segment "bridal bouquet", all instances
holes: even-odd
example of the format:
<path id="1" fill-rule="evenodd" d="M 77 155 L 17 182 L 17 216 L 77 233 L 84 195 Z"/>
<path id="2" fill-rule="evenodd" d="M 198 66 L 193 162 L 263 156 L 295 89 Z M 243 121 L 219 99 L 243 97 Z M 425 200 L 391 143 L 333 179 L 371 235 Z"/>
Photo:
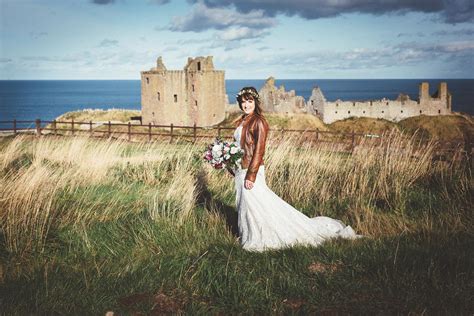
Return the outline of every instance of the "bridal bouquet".
<path id="1" fill-rule="evenodd" d="M 215 169 L 221 169 L 226 167 L 231 168 L 241 168 L 241 160 L 243 156 L 243 151 L 240 147 L 238 143 L 234 142 L 230 142 L 224 141 L 219 138 L 216 138 L 213 144 L 209 144 L 204 154 L 204 160 L 211 164 Z"/>

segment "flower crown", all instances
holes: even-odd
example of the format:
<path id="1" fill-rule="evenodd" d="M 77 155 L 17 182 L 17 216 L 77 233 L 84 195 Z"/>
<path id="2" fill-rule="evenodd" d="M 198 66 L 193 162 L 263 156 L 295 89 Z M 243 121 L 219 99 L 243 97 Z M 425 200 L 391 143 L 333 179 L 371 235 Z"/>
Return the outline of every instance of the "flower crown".
<path id="1" fill-rule="evenodd" d="M 254 90 L 250 89 L 241 89 L 237 95 L 236 93 L 236 98 L 239 99 L 244 94 L 249 94 L 253 96 L 254 98 L 259 100 L 259 95 Z"/>

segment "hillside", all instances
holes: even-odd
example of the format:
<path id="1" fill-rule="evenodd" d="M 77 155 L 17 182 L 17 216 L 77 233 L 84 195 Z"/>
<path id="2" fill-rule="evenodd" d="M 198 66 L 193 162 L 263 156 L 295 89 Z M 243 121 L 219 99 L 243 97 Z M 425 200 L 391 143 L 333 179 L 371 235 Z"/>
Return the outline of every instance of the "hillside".
<path id="1" fill-rule="evenodd" d="M 309 114 L 291 114 L 287 115 L 278 113 L 265 113 L 265 116 L 271 128 L 276 129 L 318 129 L 322 131 L 349 132 L 381 134 L 394 128 L 411 135 L 415 133 L 423 139 L 434 138 L 443 142 L 472 142 L 474 139 L 474 120 L 471 116 L 464 114 L 457 114 L 441 116 L 420 116 L 408 118 L 397 123 L 381 119 L 365 118 L 351 118 L 335 122 L 331 124 L 324 124 L 321 119 Z M 66 113 L 57 118 L 57 120 L 93 121 L 128 122 L 132 116 L 136 116 L 140 115 L 140 111 L 114 109 L 110 110 L 87 110 L 71 112 Z M 219 125 L 224 126 L 233 126 L 232 122 L 241 114 L 239 113 L 233 113 Z"/>
<path id="2" fill-rule="evenodd" d="M 322 122 L 320 118 L 314 116 L 309 114 L 292 114 L 268 113 L 264 113 L 265 117 L 270 125 L 270 128 L 281 129 L 311 129 L 328 130 L 328 127 Z M 228 118 L 223 121 L 220 125 L 225 126 L 233 126 L 232 122 L 236 119 L 242 114 L 238 113 L 231 113 Z"/>
<path id="3" fill-rule="evenodd" d="M 132 116 L 137 116 L 141 115 L 141 111 L 137 110 L 115 109 L 104 110 L 98 109 L 83 109 L 85 110 L 67 112 L 63 114 L 56 118 L 57 121 L 65 120 L 69 121 L 73 119 L 78 122 L 86 122 L 91 121 L 96 122 L 101 121 L 124 122 L 128 122 Z"/>
<path id="4" fill-rule="evenodd" d="M 411 134 L 416 132 L 420 134 L 421 137 L 426 138 L 434 138 L 444 142 L 450 141 L 473 142 L 474 140 L 474 121 L 472 117 L 467 115 L 452 115 L 448 116 L 437 116 L 433 117 L 423 116 L 408 118 L 398 123 L 401 130 Z"/>

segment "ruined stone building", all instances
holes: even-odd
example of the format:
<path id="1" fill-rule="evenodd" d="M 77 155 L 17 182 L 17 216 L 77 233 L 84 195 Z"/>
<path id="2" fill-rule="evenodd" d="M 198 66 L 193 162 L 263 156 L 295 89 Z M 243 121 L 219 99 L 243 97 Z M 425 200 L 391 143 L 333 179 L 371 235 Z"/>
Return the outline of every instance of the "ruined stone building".
<path id="1" fill-rule="evenodd" d="M 430 96 L 429 91 L 429 84 L 426 82 L 422 82 L 419 87 L 419 96 L 418 100 L 411 100 L 408 95 L 400 94 L 396 100 L 391 100 L 387 99 L 368 101 L 345 101 L 337 100 L 333 102 L 327 101 L 319 87 L 313 88 L 311 96 L 305 107 L 307 112 L 321 117 L 324 123 L 329 124 L 333 122 L 351 117 L 363 117 L 378 118 L 396 122 L 409 117 L 423 115 L 429 115 L 431 116 L 451 114 L 451 95 L 448 90 L 446 82 L 441 82 L 436 93 Z"/>
<path id="2" fill-rule="evenodd" d="M 269 77 L 266 81 L 262 88 L 259 90 L 259 94 L 262 100 L 262 107 L 265 112 L 288 113 L 300 113 L 305 112 L 305 99 L 301 96 L 296 96 L 295 90 L 285 91 L 283 84 L 277 89 L 275 85 L 275 80 L 273 77 Z"/>
<path id="3" fill-rule="evenodd" d="M 304 97 L 300 96 L 297 96 L 295 90 L 285 91 L 285 88 L 282 84 L 278 89 L 275 85 L 275 77 L 269 77 L 258 92 L 261 100 L 261 105 L 264 112 L 279 113 L 289 114 L 290 113 L 306 113 L 306 103 Z M 226 104 L 226 114 L 235 113 L 241 111 L 237 103 Z"/>
<path id="4" fill-rule="evenodd" d="M 224 71 L 214 69 L 212 56 L 204 57 L 189 58 L 183 70 L 167 70 L 160 56 L 157 60 L 157 66 L 141 73 L 141 94 L 142 120 L 143 124 L 166 125 L 170 124 L 192 126 L 195 122 L 196 126 L 209 126 L 214 125 L 224 120 L 226 99 Z"/>

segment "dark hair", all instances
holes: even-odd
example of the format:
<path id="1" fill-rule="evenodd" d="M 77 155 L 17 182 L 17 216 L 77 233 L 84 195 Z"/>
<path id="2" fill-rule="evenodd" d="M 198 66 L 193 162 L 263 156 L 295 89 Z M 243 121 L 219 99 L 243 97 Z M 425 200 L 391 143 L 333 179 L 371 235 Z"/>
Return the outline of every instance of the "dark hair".
<path id="1" fill-rule="evenodd" d="M 255 104 L 255 111 L 254 109 L 255 114 L 261 115 L 263 111 L 261 107 L 261 101 L 259 95 L 257 91 L 254 87 L 245 87 L 240 90 L 240 91 L 236 98 L 240 109 L 243 111 L 242 105 L 242 101 L 250 99 L 254 100 Z"/>
<path id="2" fill-rule="evenodd" d="M 262 110 L 260 97 L 257 91 L 254 87 L 243 87 L 239 92 L 236 97 L 239 107 L 243 112 L 242 103 L 243 99 L 247 100 L 250 99 L 254 100 L 255 104 L 254 114 L 261 116 L 263 116 L 263 110 Z M 240 116 L 232 122 L 235 126 L 238 126 L 243 120 L 245 116 L 245 114 L 243 114 Z"/>

